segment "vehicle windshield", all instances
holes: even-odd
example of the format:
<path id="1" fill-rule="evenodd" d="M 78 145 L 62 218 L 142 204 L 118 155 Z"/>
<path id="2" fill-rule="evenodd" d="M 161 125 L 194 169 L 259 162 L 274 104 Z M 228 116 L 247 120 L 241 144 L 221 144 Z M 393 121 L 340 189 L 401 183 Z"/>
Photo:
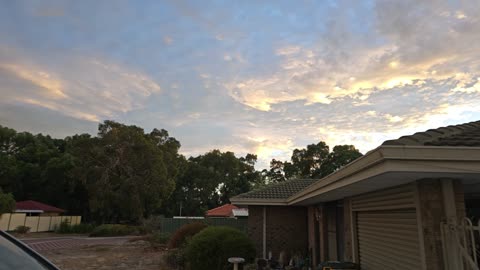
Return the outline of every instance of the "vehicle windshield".
<path id="1" fill-rule="evenodd" d="M 47 270 L 48 268 L 44 266 L 34 258 L 27 253 L 19 247 L 7 239 L 0 235 L 0 269 L 5 270 Z"/>

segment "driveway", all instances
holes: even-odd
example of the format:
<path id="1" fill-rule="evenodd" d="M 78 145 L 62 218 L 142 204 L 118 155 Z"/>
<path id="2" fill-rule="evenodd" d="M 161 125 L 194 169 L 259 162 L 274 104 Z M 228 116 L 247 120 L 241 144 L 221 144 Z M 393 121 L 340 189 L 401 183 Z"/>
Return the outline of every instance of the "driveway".
<path id="1" fill-rule="evenodd" d="M 132 236 L 127 236 L 123 237 L 96 237 L 92 238 L 88 237 L 56 237 L 36 239 L 35 238 L 27 239 L 20 239 L 25 243 L 33 249 L 37 251 L 41 251 L 70 248 L 79 246 L 100 245 L 117 245 L 122 244 L 132 238 Z"/>

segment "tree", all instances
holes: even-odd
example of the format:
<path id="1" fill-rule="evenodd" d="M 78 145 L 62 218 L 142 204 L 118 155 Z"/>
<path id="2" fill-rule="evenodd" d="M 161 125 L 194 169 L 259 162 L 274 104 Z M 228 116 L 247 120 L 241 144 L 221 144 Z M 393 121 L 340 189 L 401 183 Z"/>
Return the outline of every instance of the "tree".
<path id="1" fill-rule="evenodd" d="M 0 187 L 0 215 L 4 213 L 8 213 L 13 212 L 13 211 L 15 208 L 15 201 L 13 195 L 10 193 L 3 193 L 2 189 Z"/>
<path id="2" fill-rule="evenodd" d="M 77 168 L 75 173 L 86 188 L 91 215 L 95 220 L 103 222 L 110 222 L 129 221 L 134 222 L 155 212 L 170 195 L 174 188 L 176 173 L 175 163 L 171 166 L 172 159 L 178 155 L 177 151 L 180 146 L 174 139 L 169 137 L 167 132 L 155 130 L 149 134 L 145 134 L 142 128 L 134 126 L 128 126 L 112 121 L 104 121 L 99 127 L 98 137 L 91 139 L 87 137 L 79 137 L 77 143 L 86 147 L 74 148 Z"/>
<path id="3" fill-rule="evenodd" d="M 192 157 L 185 161 L 181 167 L 183 168 L 181 174 L 177 177 L 176 187 L 174 192 L 165 208 L 166 215 L 179 215 L 181 206 L 183 215 L 190 216 L 203 215 L 207 210 L 230 202 L 231 197 L 250 190 L 255 186 L 259 184 L 261 180 L 259 172 L 255 171 L 254 166 L 258 157 L 252 154 L 248 154 L 244 157 L 237 158 L 233 152 L 222 152 L 217 149 L 196 157 Z"/>
<path id="4" fill-rule="evenodd" d="M 0 126 L 0 187 L 3 187 L 5 191 L 13 192 L 14 180 L 18 172 L 17 167 L 17 162 L 15 158 L 14 154 L 17 150 L 14 142 L 16 134 L 17 134 L 15 130 Z"/>
<path id="5" fill-rule="evenodd" d="M 319 170 L 323 162 L 327 157 L 329 152 L 329 148 L 326 143 L 321 141 L 320 143 L 307 145 L 307 149 L 295 149 L 292 154 L 291 160 L 292 162 L 293 168 L 295 168 L 295 176 L 302 178 L 308 178 L 312 176 L 315 171 Z"/>
<path id="6" fill-rule="evenodd" d="M 18 200 L 25 200 L 29 199 L 38 200 L 48 203 L 54 203 L 55 199 L 54 196 L 60 193 L 49 193 L 49 188 L 58 184 L 61 180 L 55 179 L 54 175 L 46 174 L 48 163 L 52 164 L 52 160 L 62 156 L 64 149 L 64 144 L 63 140 L 54 139 L 49 136 L 45 136 L 41 134 L 34 135 L 27 132 L 22 132 L 18 133 L 11 129 L 5 128 L 0 126 L 0 187 L 7 192 L 11 192 Z"/>
<path id="7" fill-rule="evenodd" d="M 342 167 L 347 164 L 362 156 L 362 154 L 352 145 L 338 145 L 333 148 L 333 150 L 324 161 L 322 165 L 318 170 L 313 173 L 313 177 L 319 177 L 319 178 L 327 176 L 329 174 L 334 172 Z"/>
<path id="8" fill-rule="evenodd" d="M 268 182 L 279 182 L 294 178 L 321 178 L 337 170 L 341 167 L 351 162 L 362 155 L 353 145 L 339 145 L 334 147 L 332 152 L 329 152 L 329 148 L 324 141 L 319 143 L 307 145 L 307 147 L 303 149 L 294 149 L 291 158 L 291 162 L 272 159 L 270 166 L 270 170 L 263 173 L 263 174 Z"/>

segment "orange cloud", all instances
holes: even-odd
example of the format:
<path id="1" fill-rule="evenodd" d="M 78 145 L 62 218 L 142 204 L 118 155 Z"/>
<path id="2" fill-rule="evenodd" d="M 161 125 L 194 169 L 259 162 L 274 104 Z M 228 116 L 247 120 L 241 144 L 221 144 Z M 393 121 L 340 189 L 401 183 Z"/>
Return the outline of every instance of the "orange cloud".
<path id="1" fill-rule="evenodd" d="M 63 85 L 61 81 L 57 79 L 55 79 L 53 75 L 47 72 L 37 68 L 28 67 L 15 64 L 1 64 L 0 67 L 8 71 L 13 73 L 17 76 L 34 84 L 46 90 L 49 98 L 58 99 L 68 98 L 63 89 Z"/>

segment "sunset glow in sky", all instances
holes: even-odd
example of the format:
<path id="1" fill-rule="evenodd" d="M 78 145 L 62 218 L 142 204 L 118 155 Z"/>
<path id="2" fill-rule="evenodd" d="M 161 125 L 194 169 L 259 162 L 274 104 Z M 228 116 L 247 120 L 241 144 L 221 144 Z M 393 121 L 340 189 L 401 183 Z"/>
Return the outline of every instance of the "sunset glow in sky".
<path id="1" fill-rule="evenodd" d="M 140 126 L 149 131 L 155 127 L 166 129 L 182 143 L 181 152 L 186 155 L 197 155 L 213 149 L 230 150 L 240 155 L 257 153 L 260 162 L 257 168 L 267 167 L 270 159 L 288 159 L 293 149 L 323 140 L 332 147 L 337 144 L 353 144 L 364 153 L 388 139 L 441 126 L 480 120 L 480 0 L 322 1 L 66 1 L 0 0 L 0 125 L 36 133 L 40 132 L 62 137 L 76 133 L 96 133 L 98 122 L 107 119 Z"/>

